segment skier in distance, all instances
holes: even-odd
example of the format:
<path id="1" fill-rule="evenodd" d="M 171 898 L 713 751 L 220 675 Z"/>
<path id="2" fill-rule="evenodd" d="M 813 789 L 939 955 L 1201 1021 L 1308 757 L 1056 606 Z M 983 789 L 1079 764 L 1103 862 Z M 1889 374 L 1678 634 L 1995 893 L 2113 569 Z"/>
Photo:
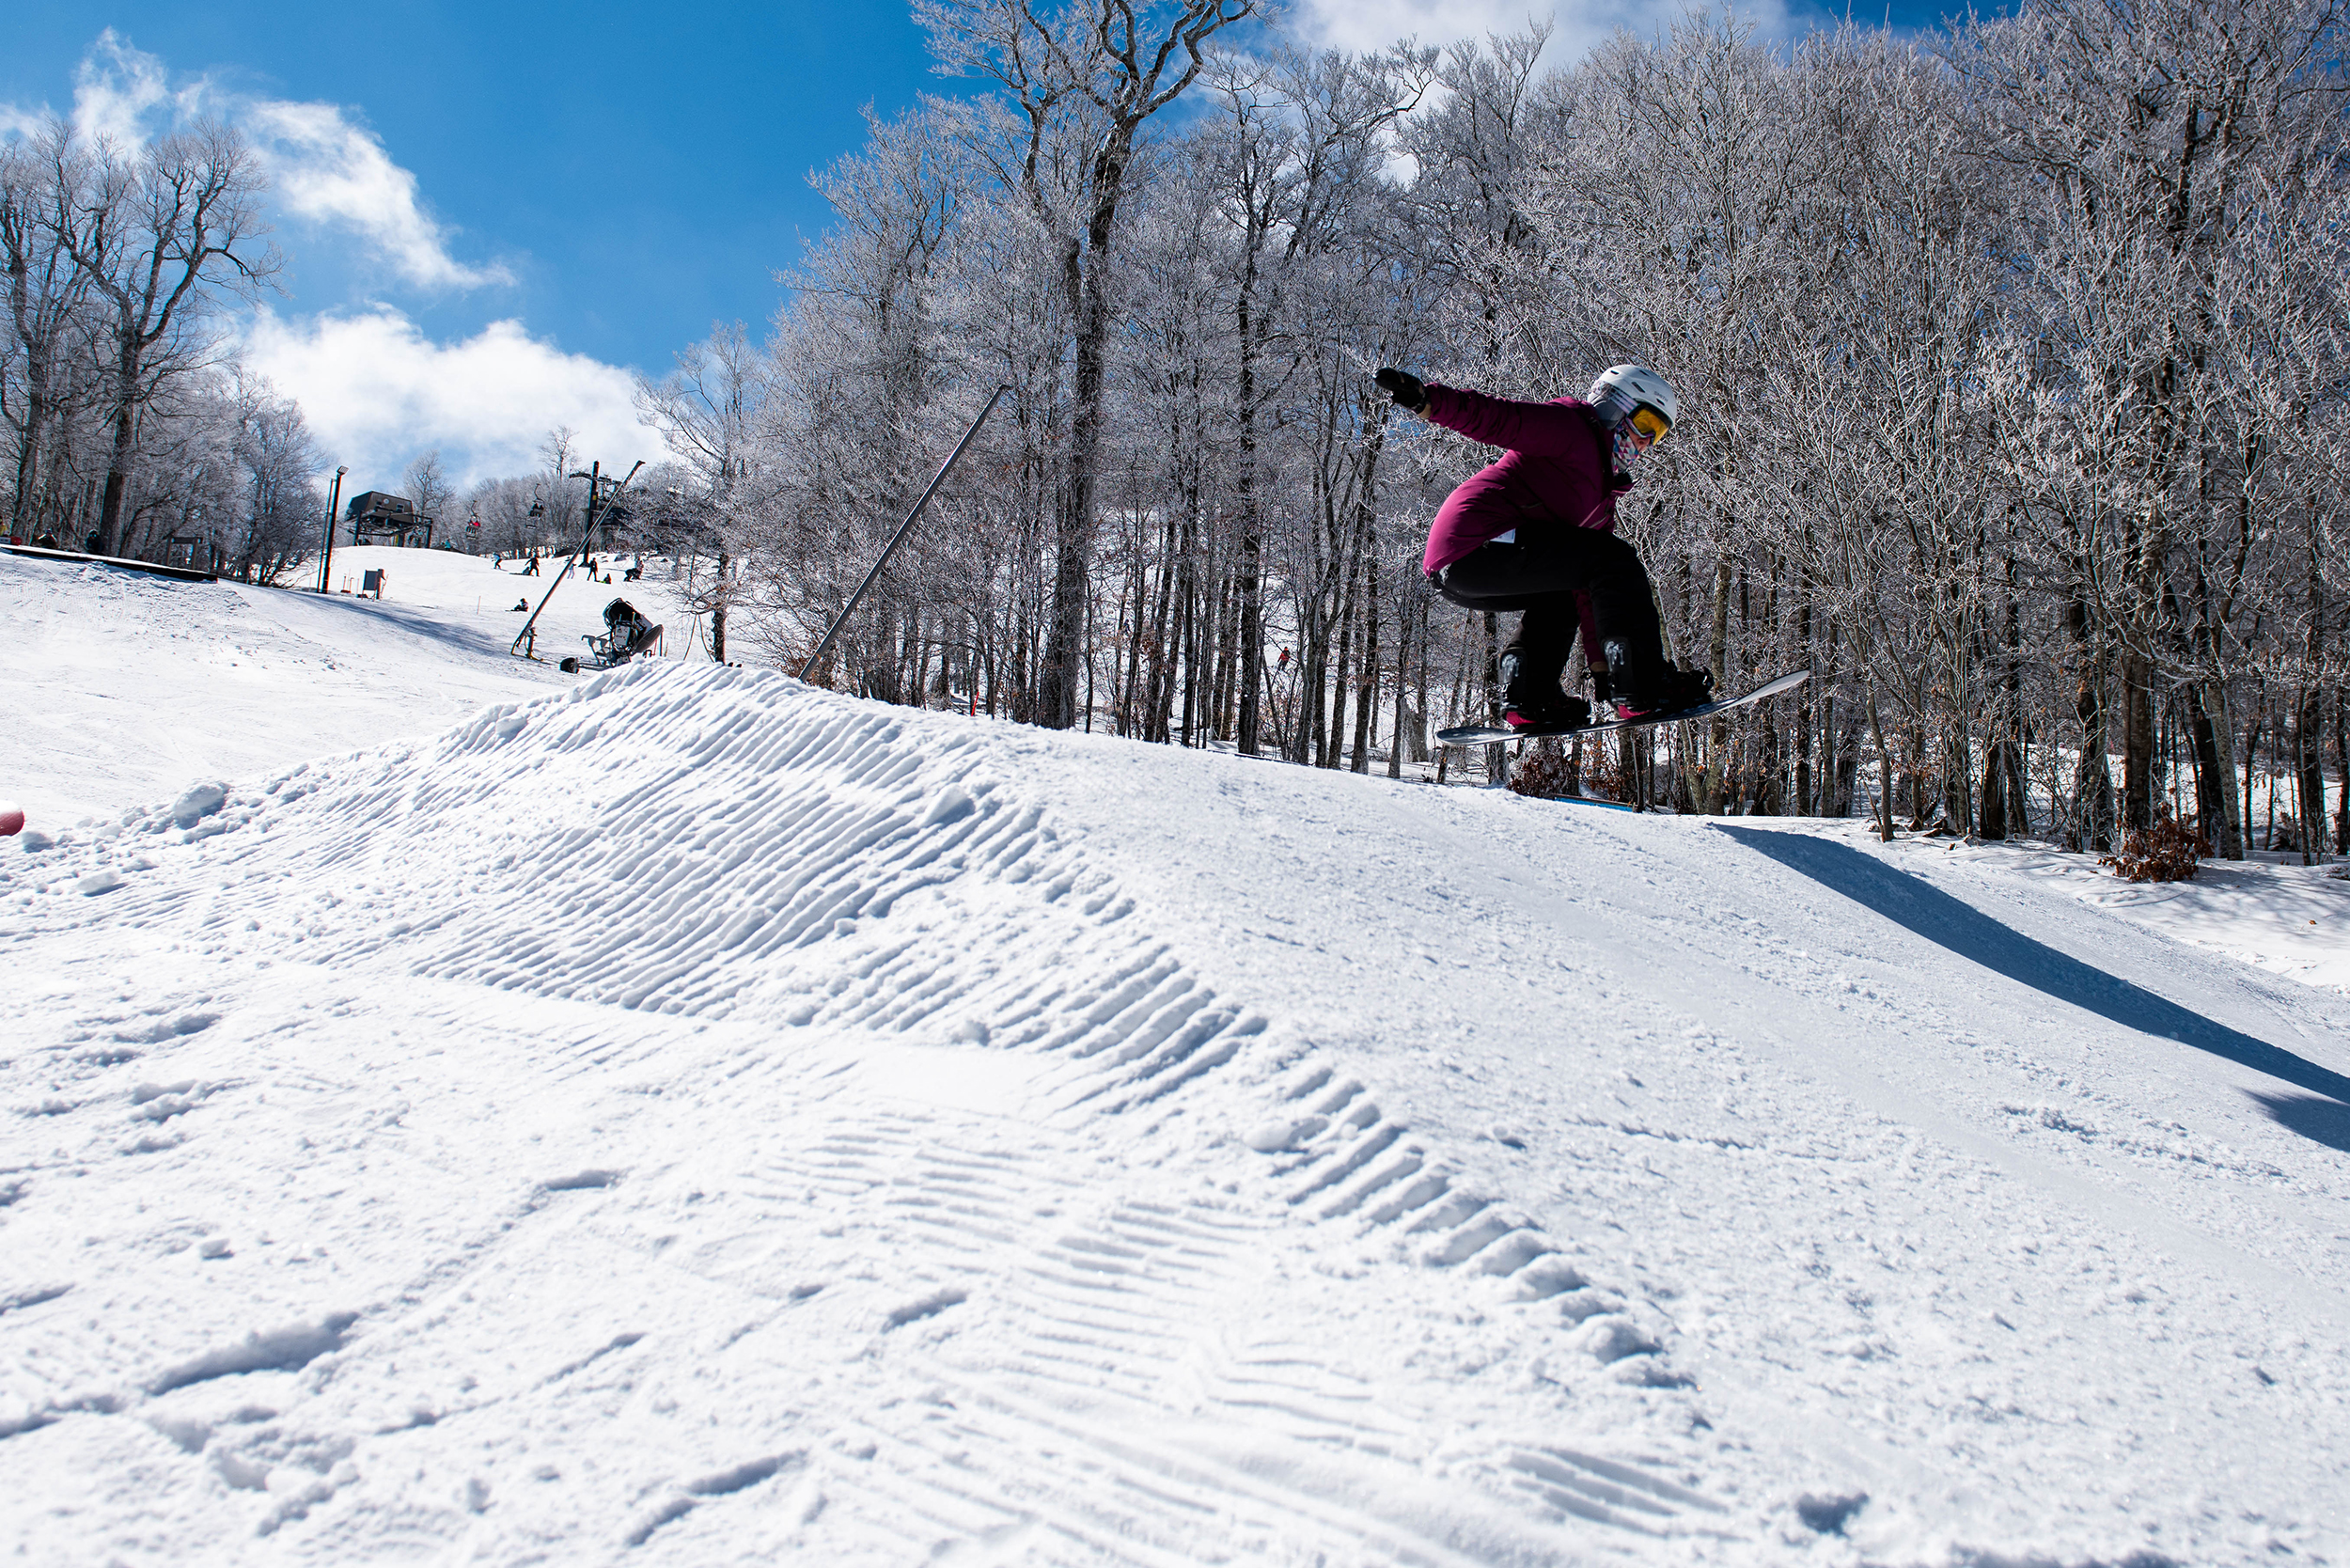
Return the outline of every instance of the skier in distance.
<path id="1" fill-rule="evenodd" d="M 1632 467 L 1673 425 L 1677 402 L 1669 383 L 1646 366 L 1618 365 L 1600 374 L 1586 398 L 1521 402 L 1422 381 L 1402 368 L 1380 368 L 1374 379 L 1400 408 L 1475 440 L 1506 448 L 1505 455 L 1456 487 L 1435 513 L 1423 558 L 1423 572 L 1444 599 L 1475 611 L 1523 611 L 1517 632 L 1499 655 L 1505 726 L 1520 730 L 1576 728 L 1592 721 L 1590 702 L 1562 691 L 1559 681 L 1581 631 L 1598 693 L 1624 719 L 1676 712 L 1711 700 L 1711 675 L 1668 665 L 1650 582 L 1634 549 L 1615 535 L 1617 498 L 1632 488 Z"/>

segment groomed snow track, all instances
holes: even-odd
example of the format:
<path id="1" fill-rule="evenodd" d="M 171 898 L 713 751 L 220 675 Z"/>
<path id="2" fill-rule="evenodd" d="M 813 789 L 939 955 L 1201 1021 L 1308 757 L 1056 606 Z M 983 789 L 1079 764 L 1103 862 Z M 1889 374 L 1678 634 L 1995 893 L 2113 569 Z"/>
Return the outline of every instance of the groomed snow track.
<path id="1" fill-rule="evenodd" d="M 851 1561 L 1566 1563 L 1670 1548 L 1677 1560 L 1742 1557 L 1764 1538 L 1763 1507 L 1706 1469 L 1706 1428 L 1662 1321 L 1600 1254 L 1532 1225 L 1276 998 L 1235 999 L 1031 798 L 995 729 L 855 703 L 735 668 L 636 666 L 541 702 L 491 710 L 435 742 L 332 760 L 83 837 L 45 857 L 21 937 L 64 962 L 21 998 L 54 1099 L 41 1115 L 54 1149 L 11 1165 L 12 1245 L 44 1242 L 43 1190 L 70 1182 L 131 1195 L 200 1183 L 149 1238 L 159 1264 L 44 1276 L 15 1286 L 12 1349 L 0 1425 L 12 1474 L 78 1476 L 26 1538 L 35 1558 L 118 1560 Z"/>

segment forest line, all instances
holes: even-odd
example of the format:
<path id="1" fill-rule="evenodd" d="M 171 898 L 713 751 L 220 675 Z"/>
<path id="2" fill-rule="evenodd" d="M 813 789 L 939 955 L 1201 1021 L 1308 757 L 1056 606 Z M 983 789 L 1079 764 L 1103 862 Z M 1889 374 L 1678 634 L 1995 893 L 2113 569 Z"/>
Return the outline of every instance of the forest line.
<path id="1" fill-rule="evenodd" d="M 822 178 L 839 223 L 811 253 L 768 337 L 723 328 L 645 391 L 731 565 L 722 588 L 737 635 L 785 665 L 813 645 L 960 422 L 999 381 L 1015 394 L 819 678 L 888 700 L 962 699 L 1013 717 L 1362 769 L 1420 756 L 1430 724 L 1489 716 L 1495 629 L 1435 600 L 1418 574 L 1418 541 L 1443 491 L 1493 454 L 1392 415 L 1369 380 L 1379 364 L 1521 399 L 1576 394 L 1606 364 L 1637 359 L 1674 381 L 1684 412 L 1622 508 L 1657 586 L 1675 654 L 1735 691 L 1792 667 L 1816 672 L 1801 698 L 1672 740 L 1653 788 L 1686 808 L 1881 813 L 1996 838 L 2030 830 L 2087 849 L 2158 819 L 2175 791 L 2222 856 L 2245 851 L 2249 767 L 2281 760 L 2313 820 L 2344 745 L 2344 225 L 2339 9 L 2326 4 L 2045 1 L 1925 44 L 1850 26 L 1773 51 L 1721 18 L 1692 17 L 1654 41 L 1621 35 L 1574 66 L 1545 70 L 1542 29 L 1454 48 L 1356 55 L 1213 49 L 1242 6 L 1201 3 L 1152 9 L 1158 56 L 1096 24 L 1119 8 L 1074 7 L 1053 24 L 993 2 L 925 7 L 942 57 L 995 87 L 885 120 Z"/>

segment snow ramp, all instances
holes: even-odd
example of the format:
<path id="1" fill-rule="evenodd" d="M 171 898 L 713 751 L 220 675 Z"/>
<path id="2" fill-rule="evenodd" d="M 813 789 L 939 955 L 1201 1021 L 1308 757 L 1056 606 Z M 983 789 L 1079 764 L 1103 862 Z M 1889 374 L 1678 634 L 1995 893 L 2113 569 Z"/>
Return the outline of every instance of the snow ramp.
<path id="1" fill-rule="evenodd" d="M 208 789 L 8 862 L 12 1131 L 0 1180 L 0 1492 L 31 1555 L 47 1560 L 1195 1562 L 2217 1561 L 2339 1548 L 2321 1433 L 2343 1424 L 2339 1254 L 2305 1264 L 2343 1190 L 2320 1131 L 2340 1058 L 2328 1001 L 2216 967 L 2179 985 L 2180 950 L 2116 926 L 2085 959 L 2061 910 L 1920 880 L 1836 839 L 1590 813 L 878 707 L 737 668 L 638 666 L 478 716 L 440 737 Z M 2221 1457 L 2180 1430 L 2282 1419 L 2302 1438 Z"/>

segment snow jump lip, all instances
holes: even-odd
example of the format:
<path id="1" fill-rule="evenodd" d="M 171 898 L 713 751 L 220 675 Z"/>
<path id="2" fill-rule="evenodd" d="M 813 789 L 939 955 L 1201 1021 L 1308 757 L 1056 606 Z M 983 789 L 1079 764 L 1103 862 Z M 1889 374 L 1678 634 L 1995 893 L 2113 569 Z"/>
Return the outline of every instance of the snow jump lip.
<path id="1" fill-rule="evenodd" d="M 2303 1102 L 2287 1102 L 2294 1114 L 2282 1114 L 2265 1096 L 2254 1095 L 2280 1124 L 2337 1148 L 2350 1142 L 2350 1078 L 2274 1044 L 2238 1031 L 2012 929 L 1925 882 L 1845 844 L 1807 835 L 1714 822 L 1716 830 L 1959 956 L 2027 987 L 2140 1033 L 2187 1044 L 2330 1100 L 2332 1116 L 2312 1118 Z"/>

